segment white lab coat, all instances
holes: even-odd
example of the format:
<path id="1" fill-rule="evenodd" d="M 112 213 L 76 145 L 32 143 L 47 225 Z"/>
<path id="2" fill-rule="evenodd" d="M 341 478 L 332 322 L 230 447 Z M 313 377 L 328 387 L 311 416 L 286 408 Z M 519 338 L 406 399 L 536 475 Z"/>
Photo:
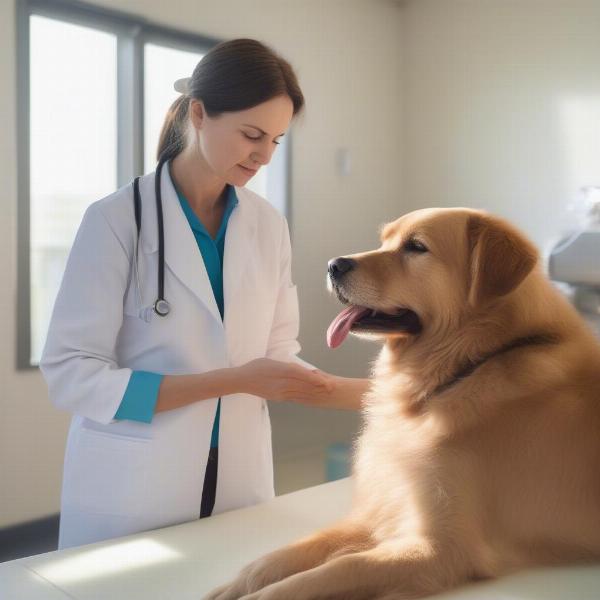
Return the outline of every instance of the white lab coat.
<path id="1" fill-rule="evenodd" d="M 240 201 L 231 214 L 226 233 L 223 272 L 224 294 L 224 321 L 220 315 L 198 245 L 180 205 L 166 165 L 161 173 L 165 239 L 165 295 L 172 309 L 165 319 L 140 307 L 132 264 L 136 233 L 131 184 L 88 207 L 73 245 L 56 301 L 40 366 L 48 385 L 50 399 L 56 406 L 73 414 L 66 447 L 61 505 L 60 548 L 72 546 L 198 519 L 217 398 L 195 402 L 181 408 L 156 414 L 151 424 L 114 419 L 133 369 L 172 375 L 200 373 L 243 364 L 260 356 L 286 361 L 299 360 L 297 292 L 290 275 L 291 254 L 287 222 L 268 202 L 245 188 L 235 188 Z M 265 399 L 246 394 L 222 396 L 217 487 L 214 513 L 258 503 L 274 497 L 270 418 Z M 141 178 L 142 220 L 139 254 L 139 278 L 144 305 L 151 306 L 157 295 L 158 242 L 153 172 Z"/>

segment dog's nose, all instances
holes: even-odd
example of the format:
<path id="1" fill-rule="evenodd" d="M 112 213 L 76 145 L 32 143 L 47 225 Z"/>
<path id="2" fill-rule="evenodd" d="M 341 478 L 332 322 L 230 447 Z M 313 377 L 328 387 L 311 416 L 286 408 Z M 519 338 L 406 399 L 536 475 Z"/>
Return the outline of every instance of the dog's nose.
<path id="1" fill-rule="evenodd" d="M 328 268 L 329 276 L 333 279 L 338 278 L 351 270 L 356 266 L 356 262 L 352 259 L 341 257 L 333 259 L 328 262 Z"/>

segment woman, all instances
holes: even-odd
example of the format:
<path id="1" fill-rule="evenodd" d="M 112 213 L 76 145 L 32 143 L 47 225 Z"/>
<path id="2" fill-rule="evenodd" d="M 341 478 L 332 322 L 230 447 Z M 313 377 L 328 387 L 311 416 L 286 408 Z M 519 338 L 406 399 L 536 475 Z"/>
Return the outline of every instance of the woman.
<path id="1" fill-rule="evenodd" d="M 54 309 L 40 366 L 48 384 L 50 397 L 57 406 L 73 413 L 65 455 L 59 549 L 178 523 L 267 500 L 274 496 L 270 422 L 265 399 L 289 400 L 336 408 L 358 408 L 367 381 L 335 377 L 299 364 L 297 293 L 290 274 L 290 242 L 286 220 L 261 198 L 242 187 L 267 163 L 293 118 L 303 106 L 303 97 L 290 64 L 257 41 L 240 39 L 218 45 L 203 57 L 167 116 L 159 143 L 157 172 L 139 178 L 141 221 L 138 231 L 131 184 L 88 207 L 73 245 Z M 164 264 L 164 295 L 170 311 L 164 316 L 153 310 L 160 264 Z M 159 224 L 162 215 L 164 230 L 164 263 L 160 257 Z M 158 180 L 162 198 L 162 212 L 157 207 L 155 184 Z"/>

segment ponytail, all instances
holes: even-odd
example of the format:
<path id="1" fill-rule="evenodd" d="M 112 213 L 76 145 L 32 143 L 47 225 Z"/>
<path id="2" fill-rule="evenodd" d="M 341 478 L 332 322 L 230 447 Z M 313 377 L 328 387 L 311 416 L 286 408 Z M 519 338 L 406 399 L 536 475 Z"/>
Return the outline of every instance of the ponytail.
<path id="1" fill-rule="evenodd" d="M 190 99 L 186 94 L 182 94 L 173 102 L 168 111 L 160 133 L 157 154 L 157 159 L 160 160 L 161 158 L 172 159 L 184 149 L 185 143 L 186 128 Z"/>

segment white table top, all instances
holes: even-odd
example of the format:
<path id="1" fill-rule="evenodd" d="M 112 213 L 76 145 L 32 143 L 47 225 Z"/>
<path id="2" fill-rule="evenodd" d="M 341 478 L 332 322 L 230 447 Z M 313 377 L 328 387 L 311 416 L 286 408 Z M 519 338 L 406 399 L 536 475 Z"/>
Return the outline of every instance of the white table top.
<path id="1" fill-rule="evenodd" d="M 0 600 L 199 600 L 205 592 L 233 578 L 241 567 L 261 555 L 331 523 L 347 513 L 350 503 L 350 481 L 345 479 L 278 497 L 268 503 L 222 514 L 185 524 L 66 550 L 43 554 L 0 564 Z M 436 597 L 436 600 L 600 600 L 600 565 L 597 566 L 530 571 L 493 582 L 476 584 Z"/>

